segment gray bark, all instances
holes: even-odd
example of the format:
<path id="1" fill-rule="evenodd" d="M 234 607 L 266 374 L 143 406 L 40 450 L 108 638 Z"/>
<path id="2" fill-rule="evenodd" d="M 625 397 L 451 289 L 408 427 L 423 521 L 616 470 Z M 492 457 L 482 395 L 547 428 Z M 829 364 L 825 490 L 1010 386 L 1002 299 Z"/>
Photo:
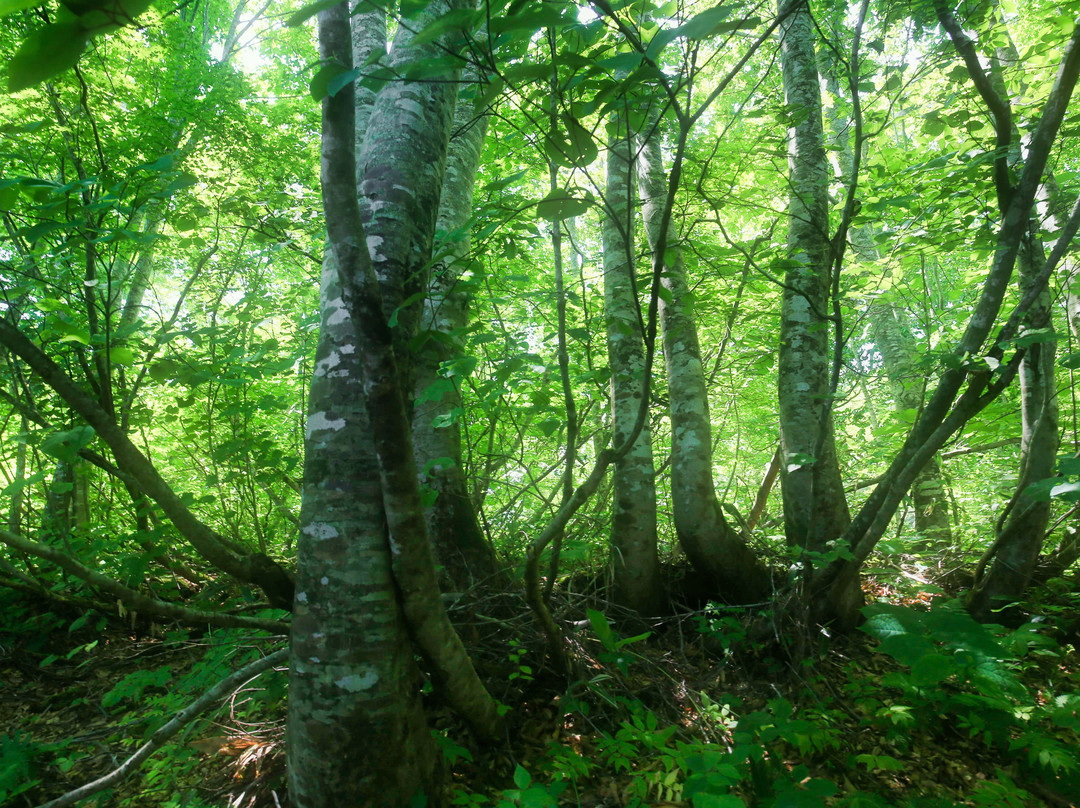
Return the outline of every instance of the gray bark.
<path id="1" fill-rule="evenodd" d="M 478 113 L 467 94 L 458 102 L 454 118 L 436 228 L 443 241 L 436 249 L 442 256 L 433 268 L 421 314 L 419 338 L 422 344 L 414 353 L 415 391 L 412 420 L 414 451 L 422 485 L 435 495 L 435 501 L 425 509 L 429 532 L 439 560 L 451 585 L 459 589 L 498 577 L 497 564 L 491 546 L 481 528 L 464 473 L 459 413 L 462 402 L 456 379 L 442 376 L 439 366 L 463 350 L 461 335 L 468 323 L 470 296 L 461 277 L 468 265 L 471 244 L 469 234 L 475 179 L 488 125 L 488 114 Z M 448 425 L 435 420 L 449 415 L 453 418 Z M 474 81 L 474 74 L 465 77 Z"/>
<path id="2" fill-rule="evenodd" d="M 1057 394 L 1055 371 L 1056 339 L 1050 338 L 1031 344 L 1021 362 L 1019 372 L 1021 395 L 1021 453 L 1017 487 L 993 544 L 980 564 L 975 584 L 969 597 L 968 608 L 975 617 L 984 621 L 1013 620 L 1015 615 L 1000 612 L 1020 599 L 1030 582 L 1042 547 L 1052 508 L 1051 500 L 1031 496 L 1029 486 L 1054 476 L 1059 443 Z M 1021 296 L 1030 292 L 1036 283 L 1046 258 L 1034 216 L 1019 249 L 1018 258 L 1019 272 L 1018 283 Z M 1023 318 L 1023 329 L 1027 331 L 1043 330 L 1052 335 L 1052 296 L 1048 286 L 1044 286 Z M 1003 67 L 1019 63 L 1019 57 L 1010 40 L 997 49 L 991 77 L 1003 98 L 1007 95 Z M 1045 180 L 1037 196 L 1036 210 L 1041 209 L 1051 230 L 1059 230 L 1064 221 L 1057 206 L 1050 201 L 1050 191 Z M 1014 134 L 1011 158 L 1014 165 L 1020 165 L 1026 149 L 1018 134 Z M 991 554 L 993 560 L 984 576 L 980 576 Z M 1052 180 L 1052 171 L 1047 169 L 1047 178 Z"/>
<path id="3" fill-rule="evenodd" d="M 814 43 L 814 26 L 808 7 L 804 4 L 781 23 L 781 56 L 785 102 L 794 117 L 788 128 L 789 197 L 787 249 L 788 261 L 782 298 L 778 378 L 781 449 L 784 456 L 780 474 L 788 543 L 814 551 L 824 550 L 828 542 L 842 535 L 850 520 L 837 460 L 831 417 L 829 331 L 826 315 L 829 309 L 832 254 L 829 234 L 828 163 L 826 158 L 821 99 Z"/>
<path id="4" fill-rule="evenodd" d="M 724 519 L 713 484 L 711 426 L 705 378 L 690 290 L 674 227 L 669 224 L 661 283 L 666 291 L 658 305 L 669 394 L 672 441 L 671 486 L 676 534 L 691 563 L 716 586 L 719 596 L 733 602 L 752 602 L 767 596 L 772 586 L 767 570 Z M 639 141 L 638 175 L 643 203 L 643 218 L 650 245 L 655 249 L 660 240 L 664 209 L 668 195 L 667 179 L 664 172 L 658 133 Z"/>
<path id="5" fill-rule="evenodd" d="M 356 110 L 353 84 L 323 100 L 322 190 L 329 242 L 320 312 L 329 347 L 313 382 L 307 440 L 297 612 L 293 638 L 293 683 L 301 686 L 301 699 L 290 696 L 289 765 L 294 800 L 299 806 L 410 805 L 421 793 L 437 802 L 437 759 L 424 717 L 408 637 L 412 637 L 433 668 L 436 685 L 483 739 L 491 740 L 498 722 L 494 703 L 483 689 L 440 603 L 434 563 L 421 502 L 406 403 L 405 375 L 398 368 L 396 345 L 405 350 L 413 331 L 400 318 L 407 275 L 430 255 L 454 97 L 445 82 L 388 83 L 376 97 L 363 139 L 365 159 L 360 188 L 371 229 L 366 231 L 356 185 Z M 324 61 L 351 66 L 353 45 L 347 9 L 343 4 L 319 14 L 320 49 Z M 410 28 L 423 27 L 424 19 L 400 27 L 389 61 L 399 67 L 431 54 L 409 46 Z M 435 3 L 425 14 L 445 13 L 449 8 Z"/>
<path id="6" fill-rule="evenodd" d="M 287 750 L 291 801 L 301 808 L 315 806 L 404 805 L 435 778 L 437 758 L 419 697 L 421 683 L 394 580 L 376 451 L 364 390 L 361 364 L 352 316 L 344 301 L 334 250 L 326 248 L 320 287 L 320 333 L 309 396 L 300 537 L 298 541 L 297 592 L 292 628 Z M 372 49 L 385 48 L 385 18 L 379 10 L 353 17 L 353 39 Z M 338 27 L 345 12 L 343 5 L 319 16 L 338 17 Z M 358 99 L 354 116 L 362 123 L 364 106 Z M 354 55 L 358 63 L 366 61 L 368 53 L 361 49 Z"/>
<path id="7" fill-rule="evenodd" d="M 955 361 L 942 375 L 902 447 L 878 485 L 852 521 L 842 540 L 851 552 L 850 558 L 840 559 L 814 574 L 812 590 L 830 598 L 857 578 L 858 571 L 887 528 L 903 496 L 921 468 L 947 440 L 1009 385 L 1018 368 L 1018 356 L 1014 354 L 993 377 L 965 364 L 965 357 L 980 355 L 996 323 L 1030 217 L 1036 195 L 1080 72 L 1080 27 L 1067 41 L 1054 83 L 1043 105 L 1043 112 L 1029 142 L 1029 151 L 1017 184 L 1010 187 L 996 160 L 994 168 L 1001 211 L 993 260 L 965 330 L 951 354 Z M 990 86 L 971 41 L 944 3 L 936 3 L 935 11 L 963 60 L 976 87 L 993 116 L 996 140 L 1003 150 L 1011 140 L 1010 112 Z M 990 349 L 995 358 L 1005 356 L 1001 343 L 1015 337 L 1025 305 L 1030 302 L 1025 298 L 998 330 Z M 1038 286 L 1044 285 L 1062 257 L 1058 244 L 1040 273 Z M 1080 207 L 1074 207 L 1060 242 L 1072 237 L 1080 223 Z M 836 606 L 842 619 L 856 617 Z"/>
<path id="8" fill-rule="evenodd" d="M 604 296 L 608 359 L 611 375 L 612 444 L 621 448 L 636 425 L 644 394 L 645 366 L 644 331 L 634 283 L 635 227 L 632 204 L 636 188 L 633 180 L 634 142 L 627 129 L 627 115 L 616 113 L 613 117 L 606 167 L 606 195 L 602 228 Z M 643 615 L 655 614 L 660 606 L 655 476 L 650 427 L 647 419 L 628 451 L 616 460 L 613 478 L 613 509 L 611 535 L 611 561 L 616 602 Z"/>

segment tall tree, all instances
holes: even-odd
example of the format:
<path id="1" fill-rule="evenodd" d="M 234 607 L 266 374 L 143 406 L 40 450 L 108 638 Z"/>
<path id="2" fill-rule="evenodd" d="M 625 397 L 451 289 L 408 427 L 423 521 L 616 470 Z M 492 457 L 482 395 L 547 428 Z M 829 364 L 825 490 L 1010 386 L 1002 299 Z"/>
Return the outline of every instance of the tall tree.
<path id="1" fill-rule="evenodd" d="M 431 666 L 438 687 L 484 740 L 493 738 L 498 720 L 494 702 L 481 685 L 441 605 L 417 475 L 407 405 L 409 388 L 404 360 L 417 317 L 405 315 L 405 291 L 430 255 L 456 92 L 452 69 L 444 81 L 387 82 L 376 95 L 365 129 L 357 186 L 355 93 L 351 82 L 323 99 L 322 188 L 328 240 L 337 277 L 324 283 L 321 319 L 332 328 L 348 321 L 352 332 L 334 337 L 335 351 L 322 359 L 325 369 L 309 413 L 305 487 L 293 642 L 289 732 L 289 767 L 294 799 L 299 806 L 408 805 L 422 793 L 436 799 L 435 753 L 418 697 L 416 668 L 409 653 L 411 636 Z M 412 43 L 417 31 L 458 6 L 437 2 L 421 9 L 398 29 L 387 63 L 396 71 L 461 45 L 444 36 L 426 44 Z M 320 49 L 325 69 L 341 73 L 354 64 L 348 10 L 343 3 L 319 14 Z M 341 395 L 355 392 L 359 380 L 365 407 L 336 409 Z"/>
<path id="2" fill-rule="evenodd" d="M 671 426 L 671 486 L 675 528 L 680 544 L 695 567 L 707 577 L 719 596 L 733 603 L 753 602 L 767 596 L 772 587 L 768 571 L 724 518 L 714 487 L 711 426 L 707 390 L 692 299 L 676 229 L 665 211 L 668 205 L 668 179 L 664 170 L 658 125 L 653 120 L 650 132 L 638 138 L 638 177 L 643 202 L 642 215 L 655 263 L 662 264 L 661 281 L 665 291 L 658 304 L 668 388 Z"/>
<path id="3" fill-rule="evenodd" d="M 635 264 L 635 185 L 632 167 L 635 161 L 635 145 L 626 108 L 619 108 L 611 116 L 606 164 L 606 188 L 602 227 L 604 304 L 608 357 L 611 374 L 610 387 L 612 439 L 615 446 L 621 447 L 633 432 L 641 413 L 645 391 L 645 356 L 643 323 L 634 280 Z M 650 424 L 647 417 L 629 450 L 616 460 L 613 478 L 611 547 L 614 588 L 617 602 L 642 614 L 653 614 L 660 607 L 659 564 L 657 552 L 656 489 Z"/>
<path id="4" fill-rule="evenodd" d="M 423 484 L 435 499 L 426 509 L 428 528 L 439 559 L 454 587 L 496 579 L 498 572 L 493 550 L 479 523 L 464 472 L 461 437 L 461 379 L 443 375 L 442 363 L 455 357 L 463 349 L 463 334 L 468 323 L 471 285 L 464 276 L 470 260 L 470 234 L 476 176 L 490 117 L 486 110 L 478 109 L 475 102 L 480 87 L 476 70 L 470 67 L 463 74 L 464 85 L 456 106 L 436 228 L 442 239 L 437 245 L 417 337 L 421 344 L 414 358 L 416 373 L 412 429 L 417 464 Z"/>
<path id="5" fill-rule="evenodd" d="M 1047 481 L 1055 476 L 1059 442 L 1057 389 L 1055 369 L 1056 340 L 1052 320 L 1053 302 L 1049 283 L 1040 283 L 1040 274 L 1046 261 L 1036 206 L 1032 211 L 1018 251 L 1018 290 L 1020 297 L 1034 296 L 1021 325 L 1031 342 L 1020 363 L 1019 374 L 1021 397 L 1021 443 L 1020 466 L 1016 489 L 999 524 L 995 539 L 979 564 L 968 605 L 974 617 L 987 621 L 1002 619 L 1001 610 L 1011 607 L 1024 593 L 1032 577 L 1050 519 L 1052 503 L 1045 490 Z M 1000 106 L 1007 112 L 1013 103 L 1007 88 L 1005 69 L 1019 65 L 1019 56 L 1002 20 L 999 44 L 993 55 L 989 77 Z M 1027 135 L 1022 138 L 1016 124 L 1012 124 L 1009 161 L 1015 168 L 1025 159 Z M 1054 211 L 1044 205 L 1050 231 L 1061 229 L 1060 204 Z M 1045 200 L 1051 195 L 1052 168 L 1038 193 Z M 1021 78 L 1017 83 L 1022 93 L 1028 89 Z M 1015 615 L 1006 615 L 1004 619 L 1015 619 Z"/>
<path id="6" fill-rule="evenodd" d="M 925 376 L 907 309 L 887 292 L 870 300 L 868 316 L 872 338 L 881 356 L 884 371 L 892 391 L 895 407 L 901 413 L 917 412 L 925 398 Z M 916 530 L 920 537 L 917 548 L 946 550 L 951 544 L 952 515 L 948 494 L 937 457 L 928 462 L 912 484 L 911 495 Z M 825 68 L 826 87 L 835 100 L 826 110 L 840 182 L 844 187 L 855 187 L 860 179 L 852 174 L 861 162 L 854 159 L 851 121 L 842 117 L 839 102 L 841 92 L 838 74 L 842 66 L 832 50 L 819 57 Z M 874 264 L 880 257 L 871 223 L 850 226 L 849 240 L 859 261 Z M 848 89 L 852 90 L 853 82 L 847 81 Z"/>
<path id="7" fill-rule="evenodd" d="M 785 103 L 790 117 L 787 134 L 789 187 L 787 257 L 781 308 L 778 380 L 781 449 L 784 455 L 781 476 L 786 536 L 790 544 L 815 552 L 825 551 L 828 542 L 841 536 L 851 522 L 838 465 L 832 422 L 831 354 L 829 350 L 829 332 L 837 313 L 831 311 L 833 254 L 829 228 L 829 168 L 826 156 L 821 97 L 815 45 L 815 28 L 808 3 L 803 2 L 781 23 L 781 58 Z"/>

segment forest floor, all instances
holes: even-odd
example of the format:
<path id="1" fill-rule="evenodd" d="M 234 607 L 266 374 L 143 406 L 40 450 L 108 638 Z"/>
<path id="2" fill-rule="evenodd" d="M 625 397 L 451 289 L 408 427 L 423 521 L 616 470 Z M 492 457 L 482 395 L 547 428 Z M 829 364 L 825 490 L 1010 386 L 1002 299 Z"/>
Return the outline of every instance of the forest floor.
<path id="1" fill-rule="evenodd" d="M 445 800 L 462 806 L 531 806 L 735 808 L 739 806 L 1071 806 L 1079 801 L 1080 655 L 1074 645 L 1028 631 L 1015 654 L 1017 632 L 980 633 L 947 609 L 931 611 L 926 596 L 911 597 L 871 580 L 867 599 L 906 604 L 914 615 L 939 615 L 922 628 L 899 612 L 884 615 L 907 626 L 905 641 L 880 640 L 863 631 L 841 638 L 771 626 L 758 616 L 716 608 L 686 612 L 645 627 L 619 624 L 616 611 L 596 598 L 556 591 L 553 601 L 577 669 L 571 686 L 546 666 L 543 644 L 519 595 L 463 597 L 450 606 L 452 615 L 494 697 L 507 706 L 507 743 L 494 748 L 476 747 L 464 726 L 432 692 L 427 695 L 429 713 L 453 779 Z M 112 620 L 77 626 L 33 604 L 23 604 L 22 620 L 9 608 L 0 632 L 0 805 L 37 806 L 117 767 L 157 727 L 238 663 L 237 647 L 256 655 L 256 645 L 231 632 L 200 637 Z M 249 686 L 206 720 L 194 724 L 115 789 L 84 804 L 106 806 L 217 806 L 256 808 L 288 806 L 284 777 L 284 674 L 280 671 Z"/>

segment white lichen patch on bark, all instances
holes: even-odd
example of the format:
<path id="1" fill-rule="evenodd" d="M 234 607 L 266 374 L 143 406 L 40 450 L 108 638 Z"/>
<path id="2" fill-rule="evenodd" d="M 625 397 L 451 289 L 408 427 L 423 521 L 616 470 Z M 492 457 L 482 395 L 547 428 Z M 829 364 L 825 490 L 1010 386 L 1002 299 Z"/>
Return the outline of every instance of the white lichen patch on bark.
<path id="1" fill-rule="evenodd" d="M 380 678 L 377 672 L 373 668 L 369 668 L 362 674 L 350 674 L 335 680 L 334 685 L 349 692 L 359 692 L 371 689 L 378 682 Z"/>
<path id="2" fill-rule="evenodd" d="M 307 421 L 305 434 L 307 439 L 310 439 L 314 433 L 321 431 L 340 431 L 346 426 L 346 422 L 344 418 L 328 418 L 325 412 L 318 412 L 310 415 Z"/>
<path id="3" fill-rule="evenodd" d="M 339 537 L 339 532 L 334 525 L 323 522 L 313 522 L 302 528 L 302 533 L 317 540 L 324 540 Z"/>

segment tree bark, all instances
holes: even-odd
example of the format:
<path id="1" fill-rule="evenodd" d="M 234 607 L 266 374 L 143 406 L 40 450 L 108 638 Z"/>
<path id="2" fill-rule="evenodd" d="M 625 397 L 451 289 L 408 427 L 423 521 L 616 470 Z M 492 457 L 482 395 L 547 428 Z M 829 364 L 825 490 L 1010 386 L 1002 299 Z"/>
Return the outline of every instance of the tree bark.
<path id="1" fill-rule="evenodd" d="M 1017 371 L 1020 354 L 1015 353 L 1004 362 L 1005 342 L 1016 336 L 1024 308 L 1032 302 L 1026 296 L 998 330 L 988 354 L 1003 364 L 995 376 L 969 364 L 969 357 L 981 355 L 995 325 L 1012 275 L 1019 247 L 1030 220 L 1031 209 L 1080 72 L 1080 26 L 1069 39 L 1051 89 L 1043 105 L 1043 113 L 1029 141 L 1029 152 L 1018 182 L 1010 187 L 1007 181 L 998 189 L 1001 212 L 994 256 L 966 329 L 951 354 L 952 365 L 945 371 L 879 485 L 866 500 L 843 537 L 851 557 L 837 560 L 815 574 L 811 590 L 831 600 L 838 587 L 847 586 L 883 535 L 908 487 L 924 464 L 944 445 L 945 441 L 1006 388 Z M 972 42 L 943 3 L 935 3 L 935 10 L 964 60 L 975 85 L 993 117 L 997 142 L 1004 148 L 1010 141 L 1010 113 L 990 87 Z M 1058 243 L 1041 270 L 1036 288 L 1046 283 L 1064 252 Z M 1074 207 L 1060 241 L 1070 239 L 1080 221 L 1080 207 Z M 995 181 L 1002 174 L 994 165 Z"/>
<path id="2" fill-rule="evenodd" d="M 330 257 L 327 264 L 321 312 L 324 328 L 342 328 L 325 341 L 338 347 L 322 361 L 329 378 L 307 421 L 308 446 L 297 623 L 293 640 L 294 680 L 302 684 L 304 696 L 290 711 L 290 778 L 302 794 L 300 805 L 409 805 L 420 793 L 438 801 L 436 757 L 423 714 L 407 638 L 411 636 L 431 666 L 437 687 L 484 741 L 493 739 L 499 722 L 495 705 L 482 686 L 441 604 L 416 472 L 403 373 L 398 369 L 396 345 L 405 351 L 413 332 L 403 319 L 405 275 L 418 269 L 430 255 L 454 98 L 447 84 L 421 81 L 386 84 L 376 97 L 363 139 L 365 159 L 360 186 L 372 231 L 366 232 L 357 191 L 355 93 L 351 83 L 323 100 L 322 191 Z M 351 69 L 353 59 L 348 11 L 343 4 L 318 15 L 322 61 Z M 449 8 L 437 2 L 399 29 L 388 60 L 399 69 L 431 53 L 409 46 L 413 32 Z M 378 647 L 371 647 L 357 625 L 362 625 Z M 435 42 L 426 47 L 442 50 L 448 43 Z M 362 399 L 366 418 L 354 406 Z"/>
<path id="3" fill-rule="evenodd" d="M 711 427 L 707 391 L 691 295 L 686 278 L 681 249 L 677 245 L 675 229 L 669 223 L 661 282 L 665 291 L 658 304 L 670 403 L 671 434 L 671 487 L 676 534 L 691 563 L 713 583 L 719 597 L 733 603 L 757 602 L 771 594 L 771 582 L 768 570 L 724 519 L 713 484 Z M 649 242 L 654 251 L 659 243 L 668 190 L 661 154 L 659 136 L 654 125 L 652 137 L 639 137 L 638 175 L 643 203 L 643 217 Z"/>
<path id="4" fill-rule="evenodd" d="M 291 800 L 300 808 L 378 804 L 402 807 L 436 780 L 437 758 L 419 696 L 421 682 L 394 580 L 378 464 L 352 316 L 344 300 L 335 250 L 326 247 L 320 289 L 320 334 L 309 395 L 300 537 L 298 542 L 297 593 L 292 630 L 287 749 Z M 378 48 L 385 52 L 385 16 L 377 9 L 354 15 L 351 29 L 359 64 Z M 320 13 L 320 35 L 350 31 L 345 5 Z M 354 150 L 370 108 L 358 98 L 348 133 L 342 135 Z M 332 40 L 323 44 L 323 59 L 332 60 L 346 44 Z M 348 166 L 349 186 L 355 201 L 355 170 Z"/>
<path id="5" fill-rule="evenodd" d="M 489 120 L 488 114 L 476 110 L 471 98 L 477 76 L 474 71 L 465 75 L 467 91 L 460 97 L 455 111 L 436 228 L 442 240 L 436 247 L 437 255 L 420 318 L 419 347 L 414 353 L 415 381 L 412 427 L 416 461 L 422 484 L 435 499 L 424 511 L 437 556 L 452 587 L 463 589 L 478 582 L 491 582 L 500 576 L 494 552 L 482 529 L 468 490 L 463 464 L 460 416 L 462 401 L 457 379 L 442 374 L 440 365 L 463 351 L 461 336 L 468 323 L 470 295 L 463 275 L 468 268 L 471 244 L 469 234 L 475 180 Z"/>
<path id="6" fill-rule="evenodd" d="M 984 577 L 978 577 L 968 599 L 968 610 L 979 620 L 1012 622 L 1021 618 L 1012 607 L 1022 596 L 1031 581 L 1050 519 L 1052 503 L 1047 497 L 1032 496 L 1030 486 L 1054 477 L 1059 443 L 1057 390 L 1055 371 L 1056 340 L 1053 336 L 1052 296 L 1048 285 L 1033 290 L 1046 258 L 1034 216 L 1018 251 L 1019 272 L 1018 281 L 1020 296 L 1032 293 L 1038 295 L 1023 317 L 1023 330 L 1030 332 L 1042 331 L 1045 338 L 1030 345 L 1021 362 L 1019 372 L 1021 395 L 1021 455 L 1017 486 L 988 555 L 994 559 Z M 991 68 L 991 78 L 1002 97 L 1008 97 L 1002 66 L 1020 62 L 1011 40 L 998 47 Z M 1045 180 L 1036 198 L 1044 201 L 1042 207 L 1050 230 L 1061 229 L 1058 205 L 1047 204 L 1050 191 Z M 1025 158 L 1023 140 L 1014 132 L 1011 158 L 1015 168 Z M 985 567 L 985 557 L 979 568 L 980 573 Z M 1052 180 L 1052 172 L 1048 168 L 1047 179 Z"/>
<path id="7" fill-rule="evenodd" d="M 602 229 L 604 297 L 608 360 L 611 373 L 610 388 L 613 445 L 621 448 L 636 426 L 644 393 L 645 365 L 644 330 L 634 280 L 635 230 L 632 203 L 636 189 L 632 172 L 635 147 L 624 111 L 612 115 L 606 171 L 606 193 Z M 662 604 L 660 599 L 655 476 L 650 426 L 647 418 L 630 448 L 614 462 L 611 540 L 611 562 L 616 602 L 643 615 L 656 614 Z"/>
<path id="8" fill-rule="evenodd" d="M 787 542 L 813 552 L 824 552 L 828 542 L 842 535 L 850 521 L 836 454 L 831 415 L 830 362 L 827 313 L 829 309 L 832 256 L 829 231 L 828 166 L 825 148 L 821 98 L 814 43 L 814 28 L 808 5 L 804 3 L 781 23 L 781 56 L 785 102 L 793 117 L 788 127 L 789 206 L 788 210 L 787 261 L 781 311 L 778 388 L 782 460 L 781 481 Z"/>

